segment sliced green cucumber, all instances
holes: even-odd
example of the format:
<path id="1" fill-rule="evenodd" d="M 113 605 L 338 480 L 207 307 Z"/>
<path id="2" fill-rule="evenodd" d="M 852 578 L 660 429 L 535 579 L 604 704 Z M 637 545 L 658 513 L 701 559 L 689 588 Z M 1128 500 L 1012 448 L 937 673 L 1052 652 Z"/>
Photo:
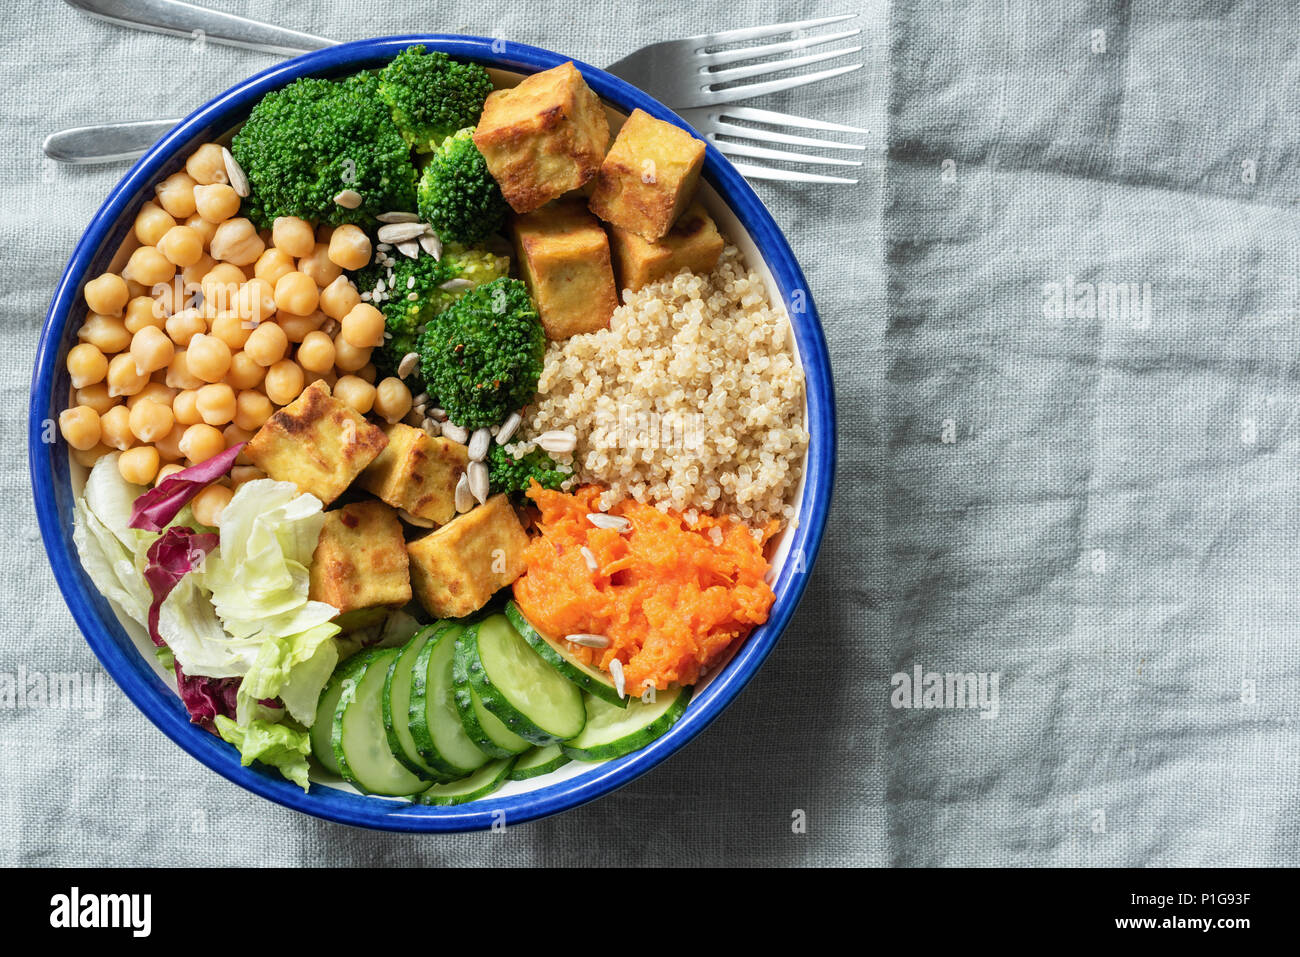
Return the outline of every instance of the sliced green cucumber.
<path id="1" fill-rule="evenodd" d="M 541 657 L 560 674 L 583 690 L 611 704 L 625 708 L 628 699 L 620 695 L 610 675 L 576 659 L 570 649 L 561 641 L 547 637 L 531 625 L 512 599 L 506 606 L 505 613 L 516 630 Z"/>
<path id="2" fill-rule="evenodd" d="M 582 732 L 571 740 L 562 743 L 561 748 L 564 754 L 581 761 L 594 761 L 621 757 L 645 746 L 668 730 L 684 713 L 692 693 L 690 688 L 673 687 L 657 693 L 654 702 L 647 704 L 639 698 L 633 699 L 625 709 L 620 709 L 590 695 L 586 700 L 587 722 Z"/>
<path id="3" fill-rule="evenodd" d="M 322 766 L 335 775 L 342 776 L 331 745 L 333 718 L 340 697 L 343 691 L 343 676 L 351 659 L 336 667 L 334 673 L 322 691 L 318 704 L 315 719 L 309 733 L 313 755 Z"/>
<path id="4" fill-rule="evenodd" d="M 452 671 L 455 703 L 465 733 L 481 751 L 493 758 L 511 757 L 526 751 L 531 744 L 507 727 L 503 722 L 484 707 L 469 678 L 469 668 L 473 659 L 469 653 L 469 647 L 463 634 L 454 641 L 455 650 Z"/>
<path id="5" fill-rule="evenodd" d="M 559 744 L 552 744 L 541 747 L 536 747 L 518 757 L 509 775 L 509 780 L 523 780 L 543 775 L 555 770 L 569 763 L 572 759 L 563 753 Z"/>
<path id="6" fill-rule="evenodd" d="M 465 629 L 461 624 L 443 621 L 434 626 L 436 630 L 423 647 L 414 663 L 408 712 L 410 733 L 420 756 L 427 765 L 450 777 L 458 779 L 469 775 L 489 760 L 489 756 L 479 749 L 465 731 L 455 700 L 452 673 L 455 643 Z"/>
<path id="7" fill-rule="evenodd" d="M 412 670 L 424 646 L 438 630 L 437 624 L 419 630 L 402 648 L 389 667 L 382 692 L 382 712 L 385 731 L 390 749 L 397 760 L 412 773 L 426 781 L 443 782 L 454 780 L 461 775 L 452 775 L 428 764 L 421 756 L 409 729 L 411 688 L 413 676 Z"/>
<path id="8" fill-rule="evenodd" d="M 506 780 L 516 760 L 512 757 L 491 761 L 469 776 L 454 782 L 442 784 L 434 784 L 415 798 L 417 803 L 429 805 L 452 805 L 465 803 L 484 797 L 498 790 Z"/>
<path id="9" fill-rule="evenodd" d="M 457 654 L 465 657 L 469 682 L 485 709 L 500 720 L 514 733 L 535 745 L 545 745 L 574 737 L 581 731 L 586 719 L 581 690 L 549 665 L 522 637 L 503 614 L 494 614 L 467 629 Z"/>
<path id="10" fill-rule="evenodd" d="M 389 668 L 401 649 L 389 648 L 361 653 L 351 660 L 342 679 L 343 689 L 334 713 L 331 744 L 339 770 L 345 780 L 367 793 L 394 796 L 412 795 L 427 789 L 428 782 L 413 774 L 397 761 L 389 747 L 383 723 L 382 695 Z"/>

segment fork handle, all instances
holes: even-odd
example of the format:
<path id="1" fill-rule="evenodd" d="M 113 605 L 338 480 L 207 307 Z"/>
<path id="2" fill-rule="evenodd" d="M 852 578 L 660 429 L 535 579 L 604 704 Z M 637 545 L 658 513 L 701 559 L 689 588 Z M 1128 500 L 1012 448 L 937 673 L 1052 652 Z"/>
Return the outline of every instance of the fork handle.
<path id="1" fill-rule="evenodd" d="M 65 0 L 68 4 L 92 16 L 123 26 L 171 35 L 199 39 L 276 54 L 294 55 L 335 45 L 337 41 L 268 24 L 227 13 L 175 0 Z"/>
<path id="2" fill-rule="evenodd" d="M 136 159 L 181 120 L 168 119 L 106 124 L 65 129 L 51 134 L 44 140 L 42 148 L 45 154 L 53 160 L 70 165 L 84 165 L 132 160 Z"/>

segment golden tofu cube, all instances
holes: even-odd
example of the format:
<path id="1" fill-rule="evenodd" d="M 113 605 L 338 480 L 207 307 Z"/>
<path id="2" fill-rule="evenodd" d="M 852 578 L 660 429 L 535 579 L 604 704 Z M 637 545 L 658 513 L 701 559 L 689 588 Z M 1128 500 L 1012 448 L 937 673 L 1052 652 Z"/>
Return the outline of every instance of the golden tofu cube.
<path id="1" fill-rule="evenodd" d="M 455 516 L 455 486 L 468 466 L 468 452 L 465 446 L 440 437 L 436 439 L 423 430 L 399 422 L 385 428 L 388 445 L 361 474 L 358 480 L 359 486 L 392 506 L 442 526 Z"/>
<path id="2" fill-rule="evenodd" d="M 616 227 L 610 227 L 610 244 L 621 290 L 635 291 L 648 284 L 686 269 L 697 275 L 708 275 L 716 265 L 726 244 L 714 223 L 700 203 L 693 203 L 665 236 L 656 242 L 650 242 L 636 233 Z"/>
<path id="3" fill-rule="evenodd" d="M 327 505 L 340 495 L 366 466 L 381 453 L 387 443 L 384 433 L 351 408 L 332 396 L 328 385 L 319 380 L 306 388 L 298 398 L 275 413 L 249 441 L 242 454 L 274 480 L 293 482 L 301 492 L 313 494 Z"/>
<path id="4" fill-rule="evenodd" d="M 310 567 L 309 599 L 333 605 L 344 615 L 364 609 L 403 606 L 412 599 L 408 557 L 401 523 L 394 509 L 377 500 L 352 503 L 325 513 L 325 519 Z"/>
<path id="5" fill-rule="evenodd" d="M 636 109 L 624 124 L 600 167 L 589 203 L 592 211 L 606 222 L 654 241 L 663 237 L 691 202 L 698 182 L 705 154 L 705 144 L 685 131 Z"/>
<path id="6" fill-rule="evenodd" d="M 530 212 L 562 194 L 584 186 L 597 172 L 609 143 L 609 127 L 603 106 L 572 63 L 568 63 L 527 77 L 515 88 L 494 91 L 488 96 L 473 138 L 509 205 L 518 213 Z"/>
<path id="7" fill-rule="evenodd" d="M 535 211 L 512 219 L 510 230 L 521 274 L 537 307 L 548 338 L 558 340 L 608 327 L 610 317 L 619 302 L 611 261 L 609 240 L 598 219 L 588 211 L 581 199 L 567 199 L 555 202 Z"/>
<path id="8" fill-rule="evenodd" d="M 459 516 L 446 525 L 407 545 L 414 593 L 421 605 L 434 618 L 462 618 L 483 607 L 496 591 L 510 584 L 525 571 L 524 551 L 529 539 L 506 495 L 491 497 L 485 504 Z"/>

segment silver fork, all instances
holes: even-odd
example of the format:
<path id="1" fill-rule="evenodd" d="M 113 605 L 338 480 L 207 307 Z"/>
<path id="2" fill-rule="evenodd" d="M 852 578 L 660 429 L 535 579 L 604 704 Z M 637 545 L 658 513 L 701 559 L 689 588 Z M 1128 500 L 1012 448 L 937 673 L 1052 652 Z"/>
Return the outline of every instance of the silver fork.
<path id="1" fill-rule="evenodd" d="M 861 162 L 792 152 L 763 144 L 798 145 L 824 149 L 862 151 L 863 146 L 738 124 L 734 121 L 780 127 L 846 133 L 866 133 L 857 128 L 763 110 L 722 105 L 741 99 L 786 90 L 861 69 L 862 64 L 850 64 L 812 73 L 762 80 L 757 78 L 861 51 L 857 47 L 734 66 L 745 61 L 798 51 L 858 35 L 861 29 L 811 36 L 798 35 L 804 30 L 854 19 L 856 13 L 754 28 L 745 28 L 649 45 L 610 65 L 609 70 L 669 104 L 725 154 L 804 165 L 861 166 Z M 70 5 L 100 19 L 130 27 L 186 37 L 203 36 L 205 40 L 281 54 L 293 54 L 335 45 L 336 41 L 173 0 L 66 0 Z M 51 134 L 42 145 L 47 156 L 74 165 L 135 159 L 179 120 L 153 120 L 79 127 Z M 736 169 L 749 178 L 800 182 L 855 183 L 852 179 L 740 162 Z M 717 49 L 793 33 L 793 39 L 756 46 Z"/>

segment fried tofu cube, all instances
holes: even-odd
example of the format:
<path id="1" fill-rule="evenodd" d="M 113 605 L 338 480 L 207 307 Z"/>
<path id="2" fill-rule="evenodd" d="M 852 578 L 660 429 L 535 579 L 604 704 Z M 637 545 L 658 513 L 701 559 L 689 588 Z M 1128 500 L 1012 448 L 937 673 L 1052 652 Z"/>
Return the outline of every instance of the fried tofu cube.
<path id="1" fill-rule="evenodd" d="M 609 144 L 609 124 L 602 104 L 571 62 L 525 78 L 517 87 L 493 91 L 487 98 L 473 138 L 509 205 L 518 213 L 527 213 L 570 191 L 582 187 L 596 174 Z"/>
<path id="2" fill-rule="evenodd" d="M 243 452 L 251 462 L 275 480 L 293 482 L 301 492 L 313 494 L 328 506 L 381 453 L 387 443 L 384 433 L 351 408 L 333 397 L 327 384 L 319 380 L 306 388 L 298 398 L 275 413 L 249 441 Z"/>
<path id="3" fill-rule="evenodd" d="M 656 242 L 650 242 L 636 233 L 616 227 L 610 228 L 610 242 L 620 290 L 635 291 L 648 284 L 686 269 L 697 275 L 706 275 L 714 269 L 726 245 L 714 222 L 699 203 L 693 203 L 663 238 Z"/>
<path id="4" fill-rule="evenodd" d="M 496 591 L 510 584 L 525 571 L 524 552 L 529 538 L 505 494 L 491 498 L 484 504 L 458 516 L 446 525 L 407 545 L 413 590 L 418 601 L 431 616 L 459 618 L 469 615 L 483 607 Z"/>
<path id="5" fill-rule="evenodd" d="M 408 557 L 401 523 L 394 509 L 379 501 L 364 501 L 349 504 L 327 512 L 313 557 L 309 575 L 309 599 L 333 605 L 344 615 L 365 609 L 403 606 L 412 599 Z"/>
<path id="6" fill-rule="evenodd" d="M 440 437 L 436 439 L 423 430 L 399 422 L 384 429 L 388 442 L 383 451 L 367 466 L 358 479 L 359 486 L 395 508 L 403 509 L 412 515 L 442 526 L 455 516 L 455 486 L 468 466 L 468 452 L 465 446 Z"/>
<path id="7" fill-rule="evenodd" d="M 597 173 L 594 190 L 589 201 L 591 210 L 604 221 L 653 241 L 664 237 L 691 202 L 698 182 L 705 154 L 705 144 L 685 131 L 636 109 L 624 124 Z"/>
<path id="8" fill-rule="evenodd" d="M 549 339 L 562 340 L 576 334 L 607 328 L 618 299 L 611 259 L 609 240 L 598 219 L 588 211 L 581 199 L 567 199 L 557 201 L 526 215 L 513 217 L 510 228 L 521 276 L 527 285 Z"/>

